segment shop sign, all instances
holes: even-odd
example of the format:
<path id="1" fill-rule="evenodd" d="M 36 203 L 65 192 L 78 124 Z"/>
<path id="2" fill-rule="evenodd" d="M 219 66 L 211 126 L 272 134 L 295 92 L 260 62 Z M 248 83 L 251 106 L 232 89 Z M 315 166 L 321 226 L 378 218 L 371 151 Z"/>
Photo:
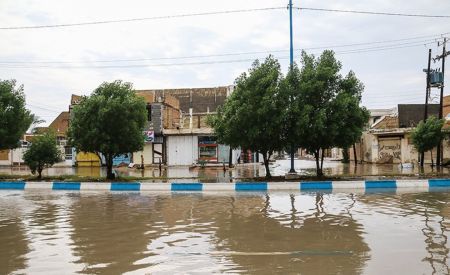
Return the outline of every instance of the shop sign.
<path id="1" fill-rule="evenodd" d="M 144 131 L 145 141 L 145 142 L 150 143 L 154 142 L 155 136 L 154 131 Z"/>

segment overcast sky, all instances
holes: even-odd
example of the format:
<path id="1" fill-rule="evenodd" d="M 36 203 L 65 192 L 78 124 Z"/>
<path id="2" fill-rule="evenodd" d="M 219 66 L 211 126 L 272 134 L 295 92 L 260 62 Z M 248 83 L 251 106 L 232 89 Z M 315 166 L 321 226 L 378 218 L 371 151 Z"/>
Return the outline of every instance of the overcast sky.
<path id="1" fill-rule="evenodd" d="M 284 73 L 288 67 L 289 31 L 288 9 L 201 16 L 131 22 L 55 28 L 11 30 L 0 30 L 0 74 L 0 79 L 15 79 L 24 86 L 29 108 L 48 123 L 60 112 L 68 109 L 71 94 L 88 94 L 104 81 L 119 79 L 132 82 L 136 89 L 199 87 L 209 87 L 233 84 L 235 78 L 249 67 L 253 59 L 266 57 L 272 51 L 280 60 Z M 328 46 L 337 52 L 337 58 L 343 62 L 343 75 L 352 69 L 365 85 L 362 104 L 370 108 L 390 108 L 399 103 L 420 103 L 424 102 L 425 75 L 421 70 L 426 67 L 428 47 L 432 49 L 434 56 L 443 51 L 433 40 L 441 34 L 450 32 L 450 19 L 382 16 L 294 10 L 294 49 Z M 172 15 L 215 11 L 287 6 L 288 0 L 240 0 L 216 1 L 198 0 L 182 1 L 178 0 L 164 1 L 145 0 L 141 1 L 44 0 L 34 1 L 12 0 L 0 0 L 0 27 L 32 26 Z M 450 15 L 450 0 L 399 0 L 331 1 L 294 0 L 294 6 L 336 9 L 347 9 L 372 11 Z M 93 63 L 93 61 L 108 61 L 120 59 L 166 58 L 250 52 L 260 51 L 268 53 L 183 59 Z M 407 39 L 388 43 L 376 43 L 345 47 L 331 47 L 349 44 Z M 145 67 L 99 68 L 91 67 L 110 65 L 150 65 Z M 201 62 L 205 64 L 177 65 L 173 64 Z M 61 61 L 74 63 L 39 63 Z M 307 52 L 320 53 L 319 48 Z M 435 63 L 433 67 L 440 67 L 440 63 Z M 26 62 L 22 63 L 5 63 L 1 62 Z"/>

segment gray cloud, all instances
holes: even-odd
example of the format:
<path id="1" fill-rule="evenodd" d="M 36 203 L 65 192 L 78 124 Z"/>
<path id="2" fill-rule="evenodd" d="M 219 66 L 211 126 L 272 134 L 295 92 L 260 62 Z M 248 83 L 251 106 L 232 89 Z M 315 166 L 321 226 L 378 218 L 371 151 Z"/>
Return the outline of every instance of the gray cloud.
<path id="1" fill-rule="evenodd" d="M 195 17 L 175 19 L 54 29 L 10 31 L 0 31 L 1 41 L 8 41 L 0 44 L 0 61 L 16 60 L 37 61 L 82 61 L 183 56 L 289 49 L 288 10 Z M 13 69 L 0 66 L 0 79 L 14 78 L 25 85 L 27 97 L 32 105 L 46 108 L 55 107 L 54 112 L 30 106 L 34 112 L 50 121 L 59 111 L 66 110 L 71 93 L 88 94 L 102 82 L 120 78 L 132 82 L 139 89 L 214 86 L 232 84 L 235 78 L 252 64 L 250 62 L 161 67 L 96 69 L 90 68 L 66 69 Z M 260 7 L 287 6 L 287 1 L 254 0 L 244 1 L 169 1 L 60 1 L 54 0 L 38 1 L 23 1 L 5 0 L 0 2 L 0 26 L 10 26 L 65 23 L 150 16 Z M 361 15 L 303 11 L 294 11 L 294 36 L 295 48 L 322 46 L 396 39 L 449 32 L 450 20 Z M 426 65 L 427 46 L 337 55 L 344 65 L 343 73 L 353 70 L 366 86 L 362 102 L 369 107 L 391 107 L 398 103 L 421 103 L 425 84 L 423 69 Z M 384 0 L 362 1 L 319 1 L 305 0 L 293 2 L 298 6 L 329 8 L 436 14 L 444 14 L 450 12 L 450 2 L 437 0 L 429 1 L 398 1 Z M 214 57 L 201 59 L 130 62 L 120 64 L 155 64 L 255 58 L 263 58 L 266 54 L 254 54 L 231 57 Z M 285 71 L 288 66 L 287 59 L 279 59 Z M 348 49 L 371 47 L 378 45 L 365 45 Z M 279 57 L 287 56 L 288 52 L 274 54 Z M 429 46 L 437 54 L 435 44 Z"/>

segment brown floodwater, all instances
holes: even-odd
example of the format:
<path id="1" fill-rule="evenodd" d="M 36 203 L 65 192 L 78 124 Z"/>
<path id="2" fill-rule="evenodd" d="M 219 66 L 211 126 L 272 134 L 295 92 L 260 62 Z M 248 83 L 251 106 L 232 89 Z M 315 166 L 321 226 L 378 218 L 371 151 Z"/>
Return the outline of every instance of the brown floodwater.
<path id="1" fill-rule="evenodd" d="M 198 273 L 202 274 L 221 273 L 284 274 L 298 273 L 305 274 L 447 274 L 449 269 L 450 192 L 411 193 L 396 194 L 392 193 L 351 194 L 345 193 L 227 193 L 223 194 L 151 193 L 135 193 L 0 191 L 0 274 L 149 274 Z"/>

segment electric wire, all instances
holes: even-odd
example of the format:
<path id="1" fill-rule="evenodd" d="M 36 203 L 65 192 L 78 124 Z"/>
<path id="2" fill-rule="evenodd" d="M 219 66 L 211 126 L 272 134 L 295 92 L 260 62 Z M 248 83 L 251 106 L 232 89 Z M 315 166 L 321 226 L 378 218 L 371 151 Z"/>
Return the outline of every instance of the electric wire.
<path id="1" fill-rule="evenodd" d="M 166 19 L 183 18 L 199 16 L 204 16 L 225 14 L 240 13 L 245 13 L 259 11 L 263 11 L 278 10 L 285 9 L 285 7 L 266 7 L 264 8 L 256 8 L 244 9 L 232 10 L 216 11 L 197 13 L 182 14 L 168 15 L 148 17 L 109 20 L 95 21 L 73 23 L 55 24 L 42 25 L 26 26 L 14 26 L 0 27 L 0 30 L 12 30 L 35 29 L 53 28 L 68 27 L 81 26 L 94 25 L 116 23 L 118 23 L 144 21 L 159 20 Z"/>
<path id="2" fill-rule="evenodd" d="M 154 57 L 146 58 L 124 59 L 99 60 L 85 61 L 37 61 L 12 60 L 12 61 L 0 61 L 0 64 L 20 64 L 24 63 L 33 64 L 59 64 L 82 63 L 107 63 L 132 62 L 149 61 L 172 60 L 176 60 L 217 57 L 237 56 L 241 55 L 264 54 L 288 52 L 288 50 L 267 50 L 263 51 L 254 51 L 230 53 L 203 55 L 180 56 L 176 57 Z M 294 51 L 309 50 L 314 50 L 336 48 L 342 48 L 375 44 L 382 44 L 414 40 L 424 38 L 430 38 L 426 40 L 407 42 L 410 43 L 418 43 L 431 41 L 435 41 L 448 34 L 450 34 L 450 32 L 439 34 L 413 37 L 400 39 L 365 42 L 346 44 L 344 44 L 298 48 Z M 395 44 L 393 46 L 397 46 L 400 44 Z M 388 44 L 383 46 L 389 46 Z"/>
<path id="3" fill-rule="evenodd" d="M 148 17 L 106 20 L 71 23 L 41 25 L 23 26 L 12 26 L 0 27 L 0 30 L 17 30 L 36 29 L 55 28 L 68 27 L 81 26 L 105 24 L 117 23 L 132 22 L 146 21 L 168 19 L 215 15 L 238 13 L 245 13 L 259 11 L 281 10 L 287 7 L 266 7 L 264 8 L 255 8 L 232 10 L 216 11 L 196 13 L 179 14 Z M 450 18 L 450 15 L 440 15 L 422 14 L 400 13 L 387 12 L 367 11 L 354 10 L 332 9 L 308 7 L 294 7 L 294 9 L 306 11 L 332 12 L 357 14 L 374 15 L 396 16 L 405 17 L 437 18 Z"/>
<path id="4" fill-rule="evenodd" d="M 32 104 L 26 103 L 26 105 L 33 108 L 37 108 L 47 112 L 56 113 L 54 114 L 58 113 L 59 114 L 60 112 L 50 109 L 36 105 Z"/>
<path id="5" fill-rule="evenodd" d="M 52 65 L 0 65 L 0 68 L 17 69 L 39 69 L 43 68 L 56 69 L 86 69 L 90 68 L 95 69 L 126 68 L 143 68 L 160 67 L 183 66 L 203 65 L 224 64 L 240 63 L 251 62 L 255 61 L 255 58 L 247 58 L 245 59 L 219 60 L 199 61 L 188 62 L 170 63 L 141 64 L 112 65 L 84 65 L 72 66 L 60 65 L 56 66 Z M 383 51 L 388 50 L 401 49 L 422 46 L 430 44 L 435 42 L 431 42 L 429 43 L 416 43 L 408 45 L 399 46 L 379 47 L 373 47 L 365 48 L 343 51 L 336 51 L 335 54 L 338 55 L 349 54 L 362 53 Z M 277 59 L 281 60 L 288 59 L 290 56 L 276 56 Z M 296 57 L 298 58 L 298 54 Z"/>
<path id="6" fill-rule="evenodd" d="M 450 15 L 441 15 L 419 14 L 402 13 L 384 12 L 369 11 L 353 10 L 331 9 L 322 8 L 304 7 L 295 7 L 295 9 L 300 10 L 311 11 L 328 12 L 349 13 L 356 14 L 377 15 L 393 16 L 408 17 L 434 18 L 450 18 Z"/>

